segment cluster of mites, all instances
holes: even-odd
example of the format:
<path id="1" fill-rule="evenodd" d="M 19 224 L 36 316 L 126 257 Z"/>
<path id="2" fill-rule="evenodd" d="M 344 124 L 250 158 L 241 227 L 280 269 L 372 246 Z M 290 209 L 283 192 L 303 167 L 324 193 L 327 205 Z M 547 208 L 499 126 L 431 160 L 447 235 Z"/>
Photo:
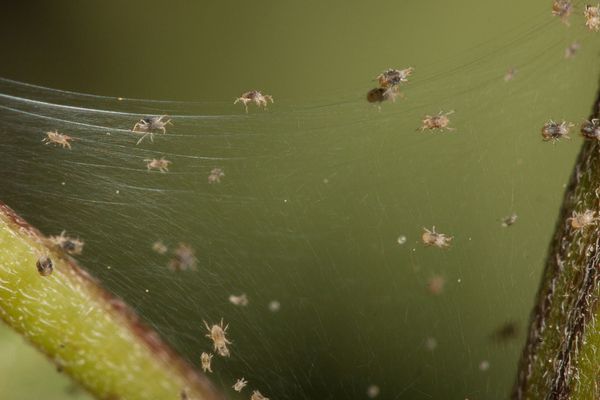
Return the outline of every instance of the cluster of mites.
<path id="1" fill-rule="evenodd" d="M 160 116 L 148 116 L 143 118 L 136 122 L 131 130 L 132 132 L 144 134 L 137 142 L 137 144 L 141 143 L 145 137 L 149 137 L 152 142 L 156 131 L 166 135 L 166 125 L 172 125 L 171 120 L 165 115 Z M 71 149 L 71 143 L 75 138 L 65 134 L 60 133 L 57 130 L 46 132 L 46 136 L 41 140 L 47 144 L 52 144 L 61 146 L 63 148 Z M 158 159 L 144 159 L 148 171 L 156 170 L 162 173 L 168 172 L 171 161 L 162 157 Z M 221 168 L 213 168 L 208 175 L 208 184 L 220 183 L 225 174 Z"/>
<path id="2" fill-rule="evenodd" d="M 569 134 L 570 129 L 575 125 L 569 122 L 563 121 L 559 123 L 551 120 L 543 125 L 541 132 L 544 141 L 549 141 L 556 142 L 563 138 L 570 139 Z M 593 119 L 584 121 L 581 125 L 580 130 L 581 133 L 584 138 L 592 140 L 600 140 L 600 119 Z"/>
<path id="3" fill-rule="evenodd" d="M 585 26 L 591 31 L 596 32 L 600 30 L 600 4 L 595 6 L 591 5 L 586 5 L 583 11 L 583 14 L 585 18 Z M 570 25 L 569 18 L 573 10 L 573 5 L 571 0 L 554 0 L 552 7 L 552 14 L 560 18 L 565 25 Z"/>
<path id="4" fill-rule="evenodd" d="M 227 333 L 228 325 L 225 326 L 222 318 L 219 324 L 214 324 L 211 326 L 205 321 L 203 321 L 208 332 L 206 336 L 213 341 L 213 352 L 222 357 L 230 357 L 230 352 L 227 346 L 233 343 L 227 339 Z M 201 367 L 204 372 L 213 372 L 211 364 L 214 354 L 203 352 L 201 355 Z M 240 392 L 247 386 L 248 381 L 243 377 L 236 380 L 232 387 L 236 392 Z M 268 400 L 270 399 L 261 394 L 262 393 L 255 389 L 251 395 L 250 400 Z M 187 391 L 183 390 L 180 396 L 181 400 L 190 400 Z"/>

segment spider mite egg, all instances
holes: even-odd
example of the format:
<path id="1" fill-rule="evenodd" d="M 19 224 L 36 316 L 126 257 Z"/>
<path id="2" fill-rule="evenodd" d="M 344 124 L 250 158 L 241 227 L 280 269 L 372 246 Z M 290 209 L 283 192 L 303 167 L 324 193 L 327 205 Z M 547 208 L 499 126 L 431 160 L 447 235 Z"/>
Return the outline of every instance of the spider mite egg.
<path id="1" fill-rule="evenodd" d="M 571 139 L 568 135 L 569 131 L 573 124 L 565 121 L 558 123 L 552 120 L 551 120 L 543 125 L 541 132 L 544 141 L 550 141 L 554 142 L 558 141 L 563 138 Z"/>
<path id="2" fill-rule="evenodd" d="M 425 348 L 430 351 L 434 351 L 437 347 L 437 341 L 436 339 L 432 337 L 428 337 L 425 341 Z"/>
<path id="3" fill-rule="evenodd" d="M 48 276 L 52 274 L 53 270 L 53 263 L 51 259 L 47 256 L 42 256 L 37 259 L 36 265 L 38 272 L 41 276 Z"/>
<path id="4" fill-rule="evenodd" d="M 271 312 L 278 312 L 280 309 L 281 305 L 279 301 L 275 300 L 274 300 L 269 303 L 268 307 Z"/>
<path id="5" fill-rule="evenodd" d="M 554 0 L 552 6 L 552 15 L 560 18 L 565 25 L 569 25 L 568 19 L 571 13 L 572 9 L 572 4 L 570 0 Z"/>
<path id="6" fill-rule="evenodd" d="M 380 394 L 380 390 L 379 386 L 375 385 L 370 385 L 367 389 L 367 396 L 370 398 L 374 398 L 376 397 Z"/>
<path id="7" fill-rule="evenodd" d="M 581 126 L 580 131 L 584 138 L 594 140 L 600 140 L 600 119 L 593 119 L 589 120 L 585 120 Z"/>

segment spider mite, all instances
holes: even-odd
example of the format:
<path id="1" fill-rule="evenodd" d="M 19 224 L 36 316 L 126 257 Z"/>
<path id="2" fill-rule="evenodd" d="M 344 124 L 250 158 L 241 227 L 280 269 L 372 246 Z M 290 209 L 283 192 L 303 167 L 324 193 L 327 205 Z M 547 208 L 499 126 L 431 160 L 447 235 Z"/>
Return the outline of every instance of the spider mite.
<path id="1" fill-rule="evenodd" d="M 574 57 L 579 49 L 581 48 L 581 45 L 576 41 L 572 43 L 565 49 L 565 57 L 566 59 L 570 59 Z"/>
<path id="2" fill-rule="evenodd" d="M 392 100 L 394 103 L 396 98 L 400 93 L 397 87 L 391 87 L 389 88 L 375 88 L 371 90 L 367 93 L 367 101 L 371 103 L 382 103 L 383 101 Z"/>
<path id="3" fill-rule="evenodd" d="M 168 268 L 173 271 L 177 271 L 194 270 L 196 269 L 197 258 L 195 257 L 195 253 L 194 249 L 190 246 L 181 242 L 173 252 L 173 257 L 168 264 Z"/>
<path id="4" fill-rule="evenodd" d="M 587 139 L 591 139 L 600 140 L 600 119 L 590 119 L 592 120 L 587 120 L 582 123 L 580 130 L 582 135 Z"/>
<path id="5" fill-rule="evenodd" d="M 511 67 L 507 72 L 504 77 L 504 81 L 507 82 L 508 82 L 514 79 L 518 71 L 517 70 L 515 67 Z"/>
<path id="6" fill-rule="evenodd" d="M 572 4 L 570 0 L 554 0 L 552 6 L 552 15 L 559 17 L 564 24 L 568 26 L 569 24 L 568 19 L 571 13 L 572 9 Z"/>
<path id="7" fill-rule="evenodd" d="M 47 256 L 42 256 L 40 257 L 39 257 L 36 263 L 37 270 L 40 275 L 45 277 L 51 275 L 53 272 L 53 263 L 51 259 Z"/>
<path id="8" fill-rule="evenodd" d="M 586 228 L 590 226 L 596 225 L 599 220 L 600 222 L 600 217 L 596 217 L 596 212 L 591 210 L 586 210 L 580 213 L 573 211 L 572 216 L 566 220 L 569 221 L 572 228 L 576 230 L 581 230 Z"/>
<path id="9" fill-rule="evenodd" d="M 46 132 L 46 137 L 42 140 L 46 145 L 50 144 L 59 145 L 63 148 L 71 149 L 70 141 L 74 140 L 73 138 L 67 135 L 59 133 L 58 134 L 58 130 Z"/>
<path id="10" fill-rule="evenodd" d="M 435 226 L 433 226 L 431 231 L 427 228 L 423 228 L 424 231 L 421 238 L 423 243 L 427 246 L 434 246 L 440 248 L 448 248 L 453 238 L 442 233 L 437 233 L 435 230 Z"/>
<path id="11" fill-rule="evenodd" d="M 168 249 L 166 245 L 161 241 L 159 241 L 161 240 L 154 242 L 151 249 L 157 253 L 162 255 L 166 253 Z"/>
<path id="12" fill-rule="evenodd" d="M 168 160 L 167 160 L 163 157 L 160 158 L 162 159 L 145 159 L 144 162 L 146 162 L 147 170 L 149 171 L 153 169 L 159 170 L 162 173 L 168 172 L 168 167 L 172 162 Z"/>
<path id="13" fill-rule="evenodd" d="M 245 107 L 246 113 L 248 113 L 248 103 L 254 103 L 258 107 L 264 107 L 266 110 L 268 101 L 272 103 L 274 102 L 271 95 L 263 95 L 260 91 L 256 90 L 252 90 L 244 93 L 240 95 L 240 97 L 235 100 L 234 104 L 241 102 Z"/>
<path id="14" fill-rule="evenodd" d="M 211 362 L 213 355 L 205 352 L 204 351 L 201 355 L 201 365 L 203 372 L 213 372 L 211 368 Z"/>
<path id="15" fill-rule="evenodd" d="M 239 379 L 238 378 L 235 384 L 231 387 L 236 391 L 239 392 L 247 385 L 248 381 L 246 380 L 243 377 Z"/>
<path id="16" fill-rule="evenodd" d="M 584 15 L 586 19 L 586 25 L 590 31 L 593 31 L 597 32 L 600 28 L 600 4 L 596 5 L 598 6 L 587 5 L 584 11 Z"/>
<path id="17" fill-rule="evenodd" d="M 166 134 L 166 125 L 171 124 L 171 119 L 164 120 L 169 117 L 166 114 L 161 116 L 148 116 L 143 118 L 136 122 L 132 129 L 131 128 L 132 132 L 141 133 L 145 134 L 137 141 L 136 145 L 142 142 L 146 136 L 150 136 L 151 143 L 153 140 L 154 132 L 159 131 L 163 133 L 161 134 Z"/>
<path id="18" fill-rule="evenodd" d="M 518 323 L 514 321 L 509 321 L 504 323 L 500 326 L 492 333 L 491 338 L 493 340 L 500 343 L 504 343 L 515 338 L 518 334 Z"/>
<path id="19" fill-rule="evenodd" d="M 229 297 L 229 301 L 233 304 L 237 306 L 247 306 L 249 302 L 247 297 L 246 294 L 242 294 L 238 296 L 234 295 L 230 295 Z"/>
<path id="20" fill-rule="evenodd" d="M 508 227 L 512 225 L 516 222 L 518 217 L 516 213 L 512 213 L 512 214 L 503 218 L 502 217 L 501 224 L 504 227 Z"/>
<path id="21" fill-rule="evenodd" d="M 544 141 L 550 141 L 554 142 L 558 141 L 562 138 L 570 139 L 569 135 L 568 137 L 569 130 L 574 124 L 563 121 L 560 124 L 552 120 L 551 120 L 543 125 L 541 132 Z"/>
<path id="22" fill-rule="evenodd" d="M 428 291 L 433 295 L 439 295 L 443 292 L 446 280 L 445 279 L 445 278 L 439 275 L 434 275 L 428 280 L 427 287 Z"/>
<path id="23" fill-rule="evenodd" d="M 225 174 L 222 169 L 218 168 L 215 168 L 210 171 L 210 173 L 208 177 L 208 183 L 211 184 L 215 183 L 219 183 L 221 182 L 221 178 L 225 176 Z"/>
<path id="24" fill-rule="evenodd" d="M 74 255 L 78 255 L 82 253 L 84 242 L 79 239 L 75 239 L 70 237 L 66 235 L 66 231 L 62 231 L 60 235 L 56 236 L 50 236 L 49 241 L 56 246 L 59 247 L 69 254 Z"/>
<path id="25" fill-rule="evenodd" d="M 213 341 L 214 349 L 218 354 L 224 357 L 229 357 L 230 353 L 227 347 L 227 345 L 232 343 L 226 339 L 226 333 L 229 325 L 223 326 L 223 319 L 221 319 L 220 324 L 214 324 L 211 326 L 208 325 L 206 321 L 203 321 L 209 333 L 205 335 Z"/>
<path id="26" fill-rule="evenodd" d="M 442 110 L 436 115 L 432 116 L 427 114 L 422 120 L 422 125 L 420 129 L 421 131 L 428 130 L 434 130 L 438 129 L 441 131 L 445 130 L 451 131 L 455 129 L 448 126 L 451 120 L 447 117 L 455 112 L 454 111 L 450 111 L 444 114 Z"/>
<path id="27" fill-rule="evenodd" d="M 263 395 L 257 390 L 254 390 L 252 394 L 250 400 L 269 400 L 269 398 L 268 398 Z"/>
<path id="28" fill-rule="evenodd" d="M 399 83 L 407 82 L 409 77 L 415 69 L 413 67 L 409 67 L 402 70 L 393 69 L 389 69 L 385 71 L 376 77 L 377 82 L 378 81 L 381 88 L 387 88 L 401 84 Z"/>

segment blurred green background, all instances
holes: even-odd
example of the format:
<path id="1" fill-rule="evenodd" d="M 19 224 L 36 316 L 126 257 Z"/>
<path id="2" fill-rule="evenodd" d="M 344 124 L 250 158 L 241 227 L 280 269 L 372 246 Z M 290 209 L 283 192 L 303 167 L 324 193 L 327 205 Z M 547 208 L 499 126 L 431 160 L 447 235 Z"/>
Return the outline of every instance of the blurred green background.
<path id="1" fill-rule="evenodd" d="M 369 385 L 378 385 L 382 399 L 500 399 L 508 396 L 559 205 L 581 141 L 579 137 L 553 145 L 541 142 L 540 127 L 550 118 L 578 123 L 587 117 L 597 89 L 599 38 L 585 30 L 581 2 L 576 2 L 570 28 L 551 15 L 551 1 L 412 1 L 116 2 L 24 2 L 5 4 L 0 19 L 1 77 L 51 88 L 104 96 L 94 98 L 0 81 L 0 198 L 46 234 L 58 234 L 64 229 L 87 242 L 80 261 L 110 289 L 126 300 L 196 367 L 201 352 L 210 349 L 201 320 L 230 323 L 232 359 L 215 358 L 212 379 L 232 398 L 231 384 L 243 375 L 252 386 L 273 399 L 366 398 Z M 3 327 L 1 331 L 0 397 L 16 399 L 84 398 L 66 391 L 69 385 L 44 359 Z M 365 101 L 366 92 L 375 86 L 374 77 L 387 68 L 416 68 L 400 99 L 379 109 Z M 166 269 L 168 257 L 152 253 L 151 244 L 160 239 L 171 248 L 181 241 L 196 248 L 199 271 L 174 274 Z M 126 131 L 144 114 L 172 114 L 174 124 L 168 134 L 136 146 L 137 137 Z M 416 131 L 424 114 L 455 110 L 451 118 L 455 131 L 442 134 Z M 234 98 L 253 88 L 276 98 L 267 111 L 233 105 Z M 455 236 L 451 250 L 424 248 L 419 242 L 423 226 Z M 77 138 L 71 152 L 40 144 L 44 132 L 55 129 Z M 163 156 L 173 162 L 169 174 L 148 173 L 143 160 Z M 501 343 L 491 337 L 508 320 L 519 326 L 517 337 Z M 446 280 L 442 294 L 428 293 L 427 281 L 436 275 Z M 209 186 L 206 176 L 217 166 L 226 172 L 221 184 Z M 249 307 L 237 308 L 228 302 L 229 294 L 248 294 Z M 564 49 L 576 39 L 582 47 L 573 59 L 564 59 Z M 519 217 L 516 225 L 503 229 L 499 219 L 516 211 Z M 512 82 L 502 79 L 511 66 L 518 70 Z M 281 303 L 280 312 L 270 312 L 267 305 L 275 299 Z M 404 234 L 408 241 L 401 246 L 396 239 Z"/>

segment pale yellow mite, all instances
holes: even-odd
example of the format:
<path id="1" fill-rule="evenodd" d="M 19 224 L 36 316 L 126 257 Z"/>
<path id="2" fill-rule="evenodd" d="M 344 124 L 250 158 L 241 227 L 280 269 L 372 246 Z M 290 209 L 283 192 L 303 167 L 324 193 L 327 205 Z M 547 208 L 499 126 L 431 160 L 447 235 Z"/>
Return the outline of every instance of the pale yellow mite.
<path id="1" fill-rule="evenodd" d="M 214 350 L 221 356 L 224 357 L 229 357 L 230 353 L 227 345 L 232 343 L 226 338 L 227 327 L 229 325 L 223 326 L 223 319 L 221 319 L 220 324 L 214 324 L 211 326 L 208 325 L 206 321 L 203 321 L 209 333 L 205 335 L 213 341 Z"/>
<path id="2" fill-rule="evenodd" d="M 447 117 L 455 112 L 451 111 L 444 113 L 441 111 L 436 115 L 426 115 L 422 120 L 422 125 L 420 129 L 421 131 L 430 130 L 438 130 L 443 131 L 445 130 L 452 131 L 455 129 L 448 126 L 450 123 L 450 119 Z"/>
<path id="3" fill-rule="evenodd" d="M 247 379 L 246 381 L 243 377 L 239 379 L 238 379 L 232 387 L 236 392 L 241 392 L 243 389 L 248 383 Z"/>
<path id="4" fill-rule="evenodd" d="M 197 258 L 196 258 L 194 249 L 191 246 L 184 243 L 179 243 L 177 248 L 173 252 L 173 258 L 169 261 L 168 268 L 173 271 L 177 271 L 196 270 Z"/>
<path id="5" fill-rule="evenodd" d="M 152 250 L 161 255 L 165 254 L 168 250 L 167 246 L 161 241 L 160 240 L 155 242 L 154 242 L 152 246 Z"/>
<path id="6" fill-rule="evenodd" d="M 220 183 L 222 178 L 226 175 L 225 174 L 221 168 L 213 168 L 210 172 L 209 176 L 208 177 L 208 183 L 212 184 L 216 183 Z"/>
<path id="7" fill-rule="evenodd" d="M 252 394 L 250 400 L 269 400 L 269 398 L 268 398 L 263 395 L 257 390 L 254 390 Z"/>
<path id="8" fill-rule="evenodd" d="M 508 227 L 512 225 L 517 221 L 518 217 L 516 213 L 514 213 L 510 215 L 503 218 L 501 223 L 503 227 Z"/>
<path id="9" fill-rule="evenodd" d="M 46 145 L 51 144 L 59 145 L 63 148 L 71 149 L 70 141 L 74 140 L 73 138 L 67 135 L 59 133 L 56 129 L 55 131 L 46 132 L 46 137 L 42 140 Z"/>
<path id="10" fill-rule="evenodd" d="M 569 22 L 568 19 L 572 11 L 572 2 L 569 0 L 554 0 L 552 6 L 552 15 L 559 17 L 564 24 L 568 26 Z"/>
<path id="11" fill-rule="evenodd" d="M 572 228 L 576 230 L 581 230 L 591 226 L 597 225 L 598 221 L 600 221 L 600 217 L 597 216 L 595 211 L 590 210 L 586 210 L 580 213 L 573 211 L 572 216 L 568 220 Z"/>
<path id="12" fill-rule="evenodd" d="M 136 122 L 132 129 L 131 128 L 132 132 L 141 133 L 145 134 L 140 138 L 136 144 L 141 143 L 146 136 L 150 136 L 151 143 L 153 140 L 154 132 L 159 131 L 163 133 L 161 134 L 166 134 L 166 125 L 172 125 L 171 119 L 167 119 L 168 117 L 166 114 L 161 116 L 148 116 L 143 118 Z"/>
<path id="13" fill-rule="evenodd" d="M 229 301 L 233 304 L 237 306 L 241 306 L 244 307 L 248 305 L 249 301 L 246 294 L 242 294 L 238 296 L 234 295 L 230 295 L 229 297 Z"/>
<path id="14" fill-rule="evenodd" d="M 427 228 L 423 228 L 424 231 L 421 238 L 423 243 L 428 246 L 432 246 L 440 248 L 448 248 L 450 245 L 453 238 L 442 233 L 437 233 L 435 230 L 435 226 L 433 226 L 431 231 Z"/>
<path id="15" fill-rule="evenodd" d="M 600 4 L 594 6 L 590 5 L 586 5 L 586 7 L 584 11 L 584 15 L 586 19 L 586 25 L 590 31 L 596 32 L 600 30 Z"/>
<path id="16" fill-rule="evenodd" d="M 214 354 L 209 354 L 205 352 L 204 351 L 201 355 L 201 365 L 203 372 L 213 372 L 211 368 L 211 362 L 213 355 Z"/>
<path id="17" fill-rule="evenodd" d="M 263 95 L 260 91 L 256 90 L 252 90 L 244 93 L 239 96 L 234 102 L 234 104 L 241 102 L 244 106 L 247 114 L 248 110 L 248 103 L 254 103 L 258 108 L 262 107 L 266 109 L 269 100 L 272 104 L 274 101 L 272 95 Z"/>
<path id="18" fill-rule="evenodd" d="M 162 173 L 166 173 L 169 169 L 168 168 L 169 166 L 172 162 L 163 157 L 160 159 L 145 159 L 146 164 L 148 171 L 152 170 L 153 169 L 158 170 Z"/>

